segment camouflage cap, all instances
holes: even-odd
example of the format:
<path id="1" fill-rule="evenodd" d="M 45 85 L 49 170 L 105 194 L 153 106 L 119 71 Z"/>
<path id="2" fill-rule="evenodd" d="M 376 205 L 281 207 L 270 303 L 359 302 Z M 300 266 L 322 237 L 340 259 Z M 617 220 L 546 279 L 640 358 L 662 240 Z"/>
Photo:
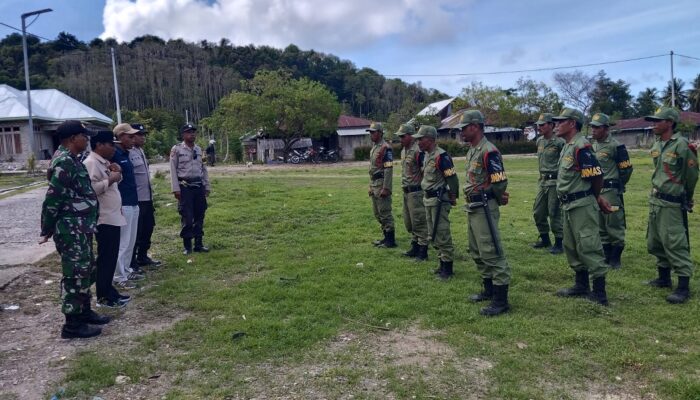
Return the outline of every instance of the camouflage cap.
<path id="1" fill-rule="evenodd" d="M 478 110 L 471 109 L 473 110 L 468 110 L 464 111 L 460 119 L 460 121 L 455 127 L 456 129 L 460 129 L 470 124 L 484 124 L 485 120 L 483 114 Z"/>
<path id="2" fill-rule="evenodd" d="M 368 132 L 379 131 L 383 132 L 383 128 L 381 123 L 379 122 L 372 122 L 369 128 L 365 130 Z"/>
<path id="3" fill-rule="evenodd" d="M 395 134 L 397 136 L 401 137 L 405 135 L 414 135 L 416 132 L 414 126 L 411 124 L 402 124 L 399 129 Z"/>
<path id="4" fill-rule="evenodd" d="M 611 122 L 609 116 L 603 113 L 598 113 L 594 114 L 590 123 L 591 126 L 613 126 L 616 124 L 612 122 Z"/>
<path id="5" fill-rule="evenodd" d="M 534 123 L 537 125 L 543 125 L 549 123 L 553 123 L 553 114 L 549 113 L 541 113 L 537 121 Z"/>
<path id="6" fill-rule="evenodd" d="M 566 120 L 571 119 L 581 124 L 585 124 L 585 118 L 582 112 L 576 109 L 570 108 L 564 108 L 559 115 L 552 117 L 552 120 L 557 121 L 562 121 Z"/>
<path id="7" fill-rule="evenodd" d="M 677 109 L 672 107 L 662 106 L 656 110 L 655 114 L 651 116 L 646 116 L 644 119 L 647 121 L 653 121 L 670 120 L 677 123 L 680 122 L 680 114 Z"/>
<path id="8" fill-rule="evenodd" d="M 422 125 L 418 131 L 413 137 L 417 139 L 417 138 L 426 137 L 437 138 L 437 131 L 435 127 L 428 125 Z"/>

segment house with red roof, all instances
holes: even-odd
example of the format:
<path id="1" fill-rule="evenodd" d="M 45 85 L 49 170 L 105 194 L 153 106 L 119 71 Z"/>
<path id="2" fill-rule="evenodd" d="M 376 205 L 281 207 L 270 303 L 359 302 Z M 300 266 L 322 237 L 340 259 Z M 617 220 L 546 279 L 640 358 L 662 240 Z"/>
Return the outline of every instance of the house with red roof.
<path id="1" fill-rule="evenodd" d="M 653 131 L 653 122 L 645 121 L 644 118 L 636 118 L 632 119 L 626 119 L 618 120 L 611 130 L 617 140 L 628 148 L 650 147 L 655 139 Z M 695 128 L 694 132 L 689 135 L 690 141 L 696 141 L 700 139 L 700 113 L 685 111 L 680 111 L 681 122 L 694 124 Z"/>
<path id="2" fill-rule="evenodd" d="M 366 130 L 370 126 L 372 121 L 366 119 L 345 115 L 340 115 L 338 119 L 338 124 L 336 132 L 338 136 L 338 144 L 342 159 L 345 160 L 354 160 L 354 148 L 361 146 L 367 146 L 371 145 L 369 134 Z"/>

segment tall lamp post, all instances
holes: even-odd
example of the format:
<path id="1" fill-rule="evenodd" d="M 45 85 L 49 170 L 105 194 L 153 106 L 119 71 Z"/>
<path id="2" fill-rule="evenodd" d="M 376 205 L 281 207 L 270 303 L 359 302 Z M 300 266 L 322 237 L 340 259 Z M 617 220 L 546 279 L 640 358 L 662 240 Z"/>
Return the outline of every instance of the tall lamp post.
<path id="1" fill-rule="evenodd" d="M 28 118 L 29 124 L 29 146 L 30 154 L 35 154 L 34 145 L 34 131 L 32 113 L 31 92 L 29 76 L 28 55 L 26 35 L 26 18 L 36 15 L 53 11 L 51 8 L 48 8 L 25 13 L 21 15 L 22 27 L 23 49 L 24 62 L 25 82 L 27 97 Z"/>

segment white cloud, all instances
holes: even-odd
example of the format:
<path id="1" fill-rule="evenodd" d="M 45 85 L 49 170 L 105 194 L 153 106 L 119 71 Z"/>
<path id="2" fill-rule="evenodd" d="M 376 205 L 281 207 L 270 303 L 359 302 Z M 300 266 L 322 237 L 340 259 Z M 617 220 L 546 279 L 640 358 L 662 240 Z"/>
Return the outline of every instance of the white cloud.
<path id="1" fill-rule="evenodd" d="M 453 2 L 446 0 L 355 0 L 351 1 L 333 0 L 217 0 L 207 3 L 200 0 L 107 0 L 103 13 L 104 31 L 101 38 L 113 37 L 120 41 L 127 41 L 146 34 L 153 34 L 165 39 L 180 38 L 191 41 L 228 39 L 236 45 L 262 44 L 280 47 L 293 43 L 303 48 L 312 48 L 323 50 L 352 49 L 368 45 L 387 37 L 396 37 L 404 42 L 422 44 L 450 40 L 456 36 L 456 14 L 447 8 Z M 460 0 L 466 4 L 472 0 Z"/>

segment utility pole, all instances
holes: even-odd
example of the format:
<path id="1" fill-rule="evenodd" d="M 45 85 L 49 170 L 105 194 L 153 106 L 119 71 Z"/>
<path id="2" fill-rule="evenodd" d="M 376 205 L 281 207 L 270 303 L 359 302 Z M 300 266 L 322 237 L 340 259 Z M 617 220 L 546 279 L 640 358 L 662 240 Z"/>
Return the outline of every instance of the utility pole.
<path id="1" fill-rule="evenodd" d="M 115 95 L 116 104 L 117 118 L 117 123 L 120 124 L 122 123 L 121 116 L 120 103 L 118 86 L 116 69 L 115 56 L 114 48 L 112 46 L 111 51 L 111 57 L 113 72 L 113 76 Z"/>
<path id="2" fill-rule="evenodd" d="M 675 84 L 674 73 L 673 58 L 674 52 L 670 50 L 671 73 L 671 106 L 675 108 Z"/>

